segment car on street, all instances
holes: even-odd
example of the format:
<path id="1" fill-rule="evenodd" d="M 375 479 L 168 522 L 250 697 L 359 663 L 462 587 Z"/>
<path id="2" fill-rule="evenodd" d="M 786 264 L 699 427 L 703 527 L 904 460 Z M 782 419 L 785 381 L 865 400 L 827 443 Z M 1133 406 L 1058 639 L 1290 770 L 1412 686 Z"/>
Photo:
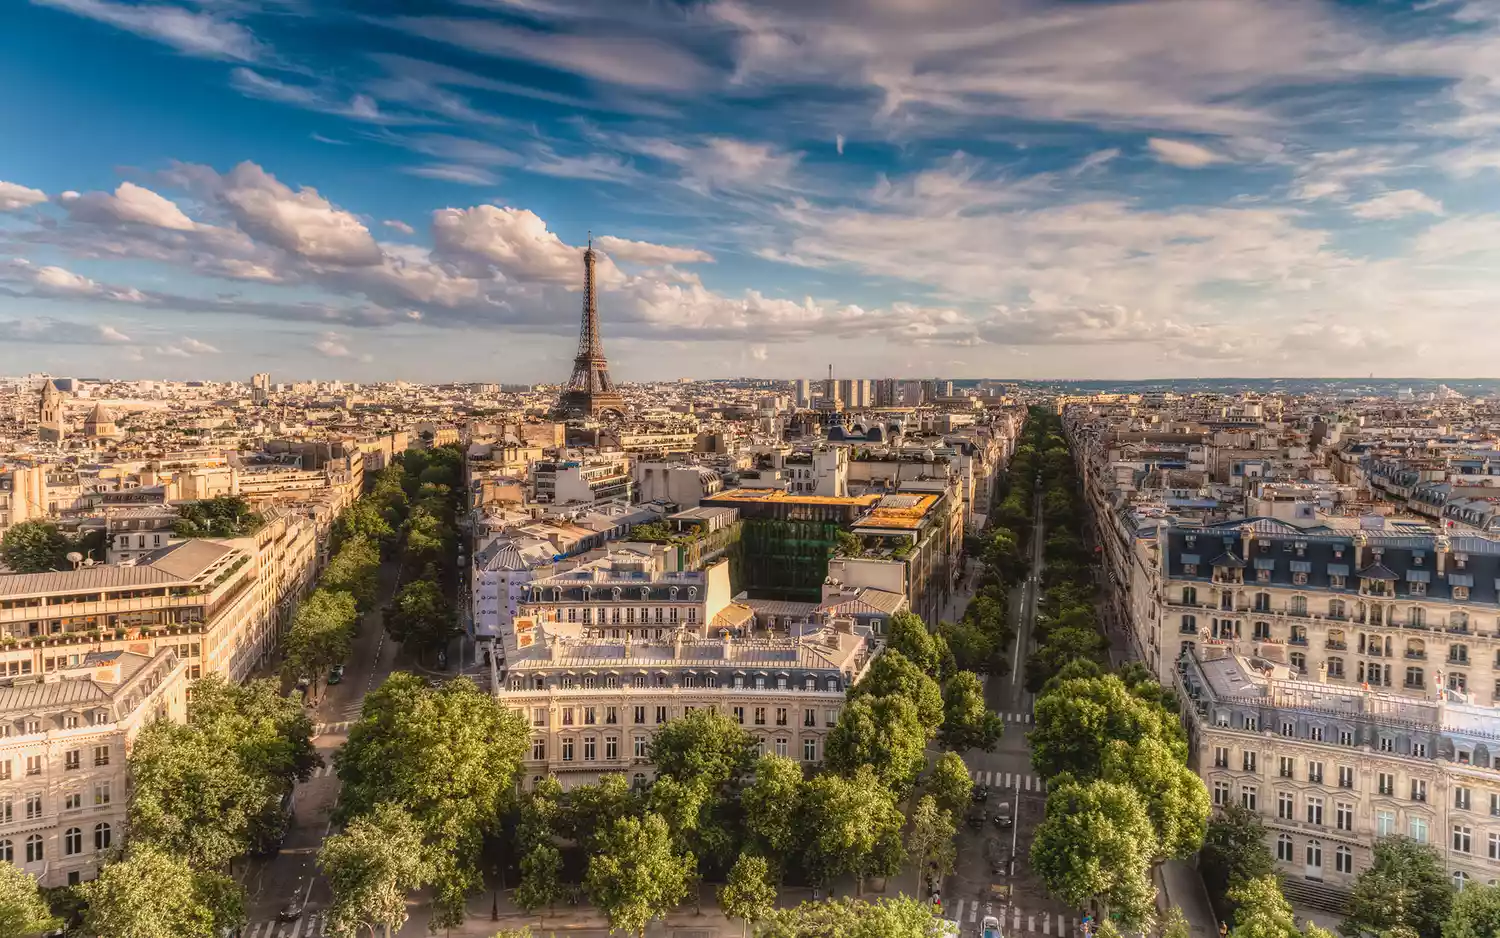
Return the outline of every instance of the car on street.
<path id="1" fill-rule="evenodd" d="M 299 899 L 294 899 L 285 904 L 277 914 L 277 922 L 286 923 L 294 922 L 302 916 L 304 909 L 303 903 Z"/>
<path id="2" fill-rule="evenodd" d="M 1012 826 L 1014 822 L 1012 807 L 1010 802 L 1003 802 L 998 805 L 998 809 L 993 817 L 996 825 L 1001 828 L 1008 828 Z"/>
<path id="3" fill-rule="evenodd" d="M 345 667 L 342 663 L 332 667 L 327 680 L 328 685 L 335 685 L 341 683 L 343 679 L 345 671 Z"/>
<path id="4" fill-rule="evenodd" d="M 975 806 L 971 808 L 967 814 L 966 818 L 966 822 L 971 828 L 978 829 L 982 828 L 987 818 L 986 813 L 983 808 Z"/>
<path id="5" fill-rule="evenodd" d="M 982 803 L 987 802 L 991 792 L 989 787 L 984 785 L 976 785 L 972 791 L 972 801 L 975 803 Z"/>
<path id="6" fill-rule="evenodd" d="M 999 921 L 994 915 L 985 915 L 981 924 L 981 935 L 985 938 L 1002 938 Z"/>

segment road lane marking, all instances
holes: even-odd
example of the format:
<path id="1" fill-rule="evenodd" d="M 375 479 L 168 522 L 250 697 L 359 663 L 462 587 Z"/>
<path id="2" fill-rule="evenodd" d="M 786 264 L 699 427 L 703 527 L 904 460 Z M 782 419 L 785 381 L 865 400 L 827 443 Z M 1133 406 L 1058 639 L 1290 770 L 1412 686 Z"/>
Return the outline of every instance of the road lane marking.
<path id="1" fill-rule="evenodd" d="M 957 902 L 955 914 L 955 920 L 961 922 L 963 918 L 963 912 L 965 901 L 964 899 L 960 898 Z"/>

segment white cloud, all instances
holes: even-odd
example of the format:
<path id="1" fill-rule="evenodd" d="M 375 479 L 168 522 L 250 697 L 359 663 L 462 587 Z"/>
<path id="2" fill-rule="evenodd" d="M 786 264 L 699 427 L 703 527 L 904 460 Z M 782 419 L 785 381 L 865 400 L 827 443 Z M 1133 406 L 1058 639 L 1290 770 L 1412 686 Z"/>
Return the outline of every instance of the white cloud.
<path id="1" fill-rule="evenodd" d="M 190 337 L 185 337 L 172 344 L 154 347 L 155 354 L 167 357 L 184 358 L 190 358 L 210 354 L 219 354 L 219 349 L 209 344 Z"/>
<path id="2" fill-rule="evenodd" d="M 403 168 L 403 172 L 416 176 L 467 185 L 484 186 L 494 185 L 498 181 L 494 174 L 480 167 L 460 164 L 425 164 L 423 165 Z"/>
<path id="3" fill-rule="evenodd" d="M 682 183 L 698 192 L 768 190 L 789 188 L 791 174 L 801 160 L 801 153 L 789 153 L 771 144 L 719 136 L 681 143 L 670 138 L 620 138 L 617 143 L 634 151 L 678 167 L 682 173 Z"/>
<path id="4" fill-rule="evenodd" d="M 220 180 L 219 196 L 241 229 L 255 239 L 282 249 L 310 262 L 350 266 L 374 265 L 381 263 L 381 253 L 369 231 L 353 214 L 335 207 L 312 187 L 302 187 L 294 191 L 254 163 L 242 162 Z"/>
<path id="5" fill-rule="evenodd" d="M 402 234 L 410 236 L 415 234 L 415 230 L 408 224 L 399 220 L 383 220 L 383 225 Z"/>
<path id="6" fill-rule="evenodd" d="M 164 4 L 148 4 L 136 5 L 95 0 L 32 0 L 37 4 L 55 7 L 111 25 L 170 46 L 186 54 L 204 57 L 250 61 L 257 58 L 265 51 L 251 32 L 242 26 L 208 11 L 197 12 Z"/>
<path id="7" fill-rule="evenodd" d="M 519 281 L 581 284 L 583 275 L 580 249 L 563 243 L 536 214 L 529 210 L 481 205 L 468 209 L 442 209 L 433 213 L 432 232 L 437 254 L 444 259 L 463 265 L 474 275 L 486 275 L 492 270 Z M 601 280 L 618 278 L 612 264 L 605 257 L 596 268 L 596 277 Z"/>
<path id="8" fill-rule="evenodd" d="M 335 332 L 324 332 L 312 347 L 321 354 L 330 358 L 350 358 L 353 354 L 345 342 L 345 337 Z"/>
<path id="9" fill-rule="evenodd" d="M 128 335 L 126 335 L 115 328 L 106 324 L 101 324 L 97 326 L 97 331 L 100 339 L 108 343 L 129 343 L 133 341 Z"/>
<path id="10" fill-rule="evenodd" d="M 767 346 L 762 343 L 756 343 L 749 346 L 748 351 L 751 359 L 758 362 L 763 362 L 768 360 L 769 356 L 769 351 Z"/>
<path id="11" fill-rule="evenodd" d="M 1350 212 L 1358 217 L 1374 220 L 1384 220 L 1395 219 L 1417 214 L 1443 215 L 1443 207 L 1440 202 L 1416 189 L 1402 189 L 1385 192 L 1365 201 L 1350 206 Z"/>
<path id="12" fill-rule="evenodd" d="M 96 223 L 133 223 L 180 231 L 189 231 L 195 229 L 195 223 L 172 201 L 151 190 L 127 181 L 120 184 L 114 193 L 92 192 L 81 195 L 75 192 L 64 192 L 58 196 L 58 202 L 74 219 Z"/>
<path id="13" fill-rule="evenodd" d="M 845 136 L 842 134 L 836 134 L 835 138 L 836 150 L 839 155 L 844 155 L 845 140 Z"/>
<path id="14" fill-rule="evenodd" d="M 87 345 L 110 344 L 129 340 L 107 326 L 85 324 L 45 317 L 29 316 L 25 319 L 9 320 L 0 320 L 0 342 L 46 345 Z"/>
<path id="15" fill-rule="evenodd" d="M 703 250 L 662 245 L 648 242 L 630 240 L 607 235 L 596 239 L 597 247 L 617 260 L 648 264 L 673 264 L 711 262 L 714 258 Z"/>
<path id="16" fill-rule="evenodd" d="M 13 183 L 0 181 L 0 212 L 17 211 L 27 207 L 45 202 L 48 198 L 44 192 Z"/>
<path id="17" fill-rule="evenodd" d="M 1184 168 L 1200 168 L 1217 163 L 1226 161 L 1226 157 L 1221 154 L 1200 145 L 1186 141 L 1164 138 L 1149 138 L 1148 146 L 1157 161 Z"/>

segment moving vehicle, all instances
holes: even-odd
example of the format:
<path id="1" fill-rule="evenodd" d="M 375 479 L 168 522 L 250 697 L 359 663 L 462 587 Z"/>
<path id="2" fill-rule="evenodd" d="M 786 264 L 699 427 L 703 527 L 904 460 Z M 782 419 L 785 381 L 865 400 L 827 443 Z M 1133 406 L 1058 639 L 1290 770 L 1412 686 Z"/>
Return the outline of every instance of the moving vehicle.
<path id="1" fill-rule="evenodd" d="M 976 785 L 972 791 L 972 801 L 975 803 L 986 803 L 990 795 L 990 787 L 982 785 Z"/>
<path id="2" fill-rule="evenodd" d="M 986 915 L 983 919 L 981 925 L 981 935 L 985 938 L 1002 938 L 999 921 L 994 915 Z"/>
<path id="3" fill-rule="evenodd" d="M 966 822 L 971 828 L 978 829 L 982 828 L 986 820 L 987 816 L 983 808 L 975 806 L 971 808 L 967 814 L 966 818 Z"/>
<path id="4" fill-rule="evenodd" d="M 1008 828 L 1012 826 L 1014 822 L 1012 807 L 1010 802 L 1003 802 L 998 805 L 998 809 L 994 817 L 995 823 L 999 828 Z"/>
<path id="5" fill-rule="evenodd" d="M 341 683 L 345 672 L 345 667 L 342 663 L 334 666 L 330 671 L 327 681 L 328 685 L 335 685 Z"/>
<path id="6" fill-rule="evenodd" d="M 302 902 L 298 899 L 294 899 L 290 901 L 278 912 L 276 917 L 278 922 L 287 923 L 294 922 L 302 916 L 304 909 Z"/>

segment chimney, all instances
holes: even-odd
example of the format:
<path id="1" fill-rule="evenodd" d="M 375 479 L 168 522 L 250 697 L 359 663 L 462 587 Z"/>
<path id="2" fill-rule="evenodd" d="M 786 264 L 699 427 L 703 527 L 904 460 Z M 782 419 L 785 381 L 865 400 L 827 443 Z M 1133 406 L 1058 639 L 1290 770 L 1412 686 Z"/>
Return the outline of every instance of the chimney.
<path id="1" fill-rule="evenodd" d="M 1365 567 L 1364 556 L 1364 550 L 1367 543 L 1367 536 L 1361 532 L 1353 537 L 1353 547 L 1354 551 L 1352 568 L 1352 572 L 1356 574 Z"/>
<path id="2" fill-rule="evenodd" d="M 1435 539 L 1434 547 L 1436 575 L 1441 578 L 1445 575 L 1446 557 L 1451 550 L 1451 542 L 1447 536 L 1441 535 Z"/>

